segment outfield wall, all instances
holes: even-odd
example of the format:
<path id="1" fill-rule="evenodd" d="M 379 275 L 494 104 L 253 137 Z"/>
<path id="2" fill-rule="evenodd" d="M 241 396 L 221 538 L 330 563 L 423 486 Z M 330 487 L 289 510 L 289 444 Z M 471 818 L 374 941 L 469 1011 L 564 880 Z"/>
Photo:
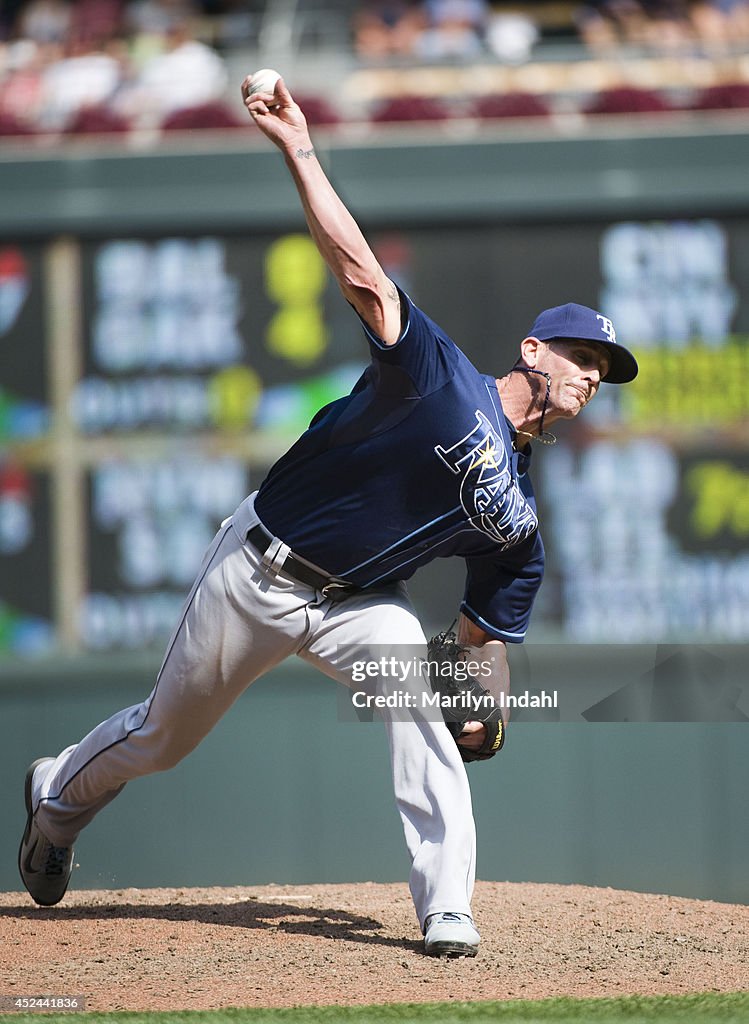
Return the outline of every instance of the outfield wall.
<path id="1" fill-rule="evenodd" d="M 381 723 L 342 721 L 337 686 L 293 660 L 254 685 L 195 752 L 169 773 L 133 782 L 91 825 L 79 842 L 75 882 L 82 888 L 406 880 L 409 866 L 390 786 L 385 735 Z M 518 721 L 511 725 L 505 749 L 492 763 L 469 766 L 478 828 L 478 875 L 484 879 L 588 884 L 747 903 L 746 856 L 749 840 L 745 790 L 749 760 L 745 723 L 535 723 Z M 58 751 L 120 707 L 139 702 L 150 686 L 150 666 L 132 658 L 130 664 L 71 665 L 37 679 L 19 670 L 13 683 L 5 673 L 0 689 L 2 703 L 0 889 L 19 889 L 14 858 L 24 819 L 22 786 L 25 764 L 34 756 Z"/>

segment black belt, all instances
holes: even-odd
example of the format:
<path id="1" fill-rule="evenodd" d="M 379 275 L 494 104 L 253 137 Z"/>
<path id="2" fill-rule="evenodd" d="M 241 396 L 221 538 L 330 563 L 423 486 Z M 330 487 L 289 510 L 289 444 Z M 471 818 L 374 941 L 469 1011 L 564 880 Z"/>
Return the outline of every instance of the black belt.
<path id="1" fill-rule="evenodd" d="M 333 578 L 316 570 L 290 552 L 277 571 L 282 571 L 296 580 L 322 593 L 323 596 L 335 602 L 340 601 L 360 589 L 353 584 Z M 247 538 L 260 553 L 264 554 L 274 539 L 260 523 L 248 530 Z"/>

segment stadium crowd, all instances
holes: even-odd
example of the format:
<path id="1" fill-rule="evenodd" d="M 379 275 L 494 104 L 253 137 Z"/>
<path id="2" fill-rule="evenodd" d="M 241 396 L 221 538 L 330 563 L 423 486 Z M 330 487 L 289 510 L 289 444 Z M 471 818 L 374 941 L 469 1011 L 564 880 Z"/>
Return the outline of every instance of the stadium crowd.
<path id="1" fill-rule="evenodd" d="M 359 56 L 369 59 L 390 55 L 409 56 L 424 59 L 455 57 L 470 58 L 487 51 L 504 60 L 527 60 L 534 44 L 550 31 L 570 37 L 575 35 L 595 52 L 626 46 L 639 47 L 656 52 L 697 47 L 712 49 L 732 46 L 749 39 L 749 0 L 588 0 L 565 7 L 566 15 L 552 22 L 544 16 L 544 4 L 491 4 L 486 0 L 365 0 L 354 16 L 354 42 Z"/>
<path id="2" fill-rule="evenodd" d="M 231 127 L 246 123 L 227 98 L 233 85 L 226 66 L 229 53 L 254 46 L 271 4 L 253 0 L 7 0 L 0 16 L 0 135 L 72 132 L 126 131 L 135 128 Z M 539 42 L 555 34 L 595 55 L 630 48 L 634 52 L 715 54 L 749 46 L 749 0 L 588 0 L 563 6 L 569 17 L 551 27 L 542 16 L 543 4 L 491 4 L 484 0 L 336 0 L 333 12 L 343 23 L 351 57 L 365 67 L 493 60 L 515 66 L 531 59 Z M 515 113 L 537 114 L 545 111 L 530 101 Z M 427 108 L 410 110 L 409 118 L 429 117 Z M 319 102 L 315 121 L 325 123 L 325 105 Z"/>

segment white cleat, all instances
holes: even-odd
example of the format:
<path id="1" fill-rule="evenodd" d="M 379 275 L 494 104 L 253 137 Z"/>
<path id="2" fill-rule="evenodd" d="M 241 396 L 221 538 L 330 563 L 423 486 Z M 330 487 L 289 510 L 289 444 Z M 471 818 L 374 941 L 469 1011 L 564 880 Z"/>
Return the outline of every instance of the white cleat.
<path id="1" fill-rule="evenodd" d="M 34 761 L 27 770 L 25 782 L 25 800 L 27 812 L 27 822 L 20 846 L 18 859 L 19 869 L 23 883 L 36 903 L 42 906 L 53 906 L 61 900 L 67 889 L 73 866 L 73 848 L 55 846 L 39 829 L 34 818 L 32 798 L 32 785 L 34 773 L 42 766 L 52 764 L 55 758 L 45 757 Z"/>
<path id="2" fill-rule="evenodd" d="M 425 950 L 427 955 L 442 957 L 473 957 L 477 955 L 480 936 L 474 925 L 472 918 L 466 914 L 451 912 L 444 912 L 431 915 L 426 919 Z"/>

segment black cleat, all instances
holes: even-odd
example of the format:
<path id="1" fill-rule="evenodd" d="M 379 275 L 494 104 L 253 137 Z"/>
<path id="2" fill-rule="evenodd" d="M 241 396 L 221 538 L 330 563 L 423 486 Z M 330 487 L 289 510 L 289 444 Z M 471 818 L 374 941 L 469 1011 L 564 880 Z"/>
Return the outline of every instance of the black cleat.
<path id="1" fill-rule="evenodd" d="M 67 889 L 73 868 L 73 848 L 56 846 L 46 838 L 36 824 L 32 802 L 32 781 L 35 772 L 40 766 L 53 763 L 54 758 L 44 757 L 36 760 L 28 767 L 25 780 L 25 801 L 27 812 L 27 822 L 19 850 L 18 862 L 21 878 L 26 888 L 36 903 L 46 907 L 55 905 L 61 900 Z"/>

